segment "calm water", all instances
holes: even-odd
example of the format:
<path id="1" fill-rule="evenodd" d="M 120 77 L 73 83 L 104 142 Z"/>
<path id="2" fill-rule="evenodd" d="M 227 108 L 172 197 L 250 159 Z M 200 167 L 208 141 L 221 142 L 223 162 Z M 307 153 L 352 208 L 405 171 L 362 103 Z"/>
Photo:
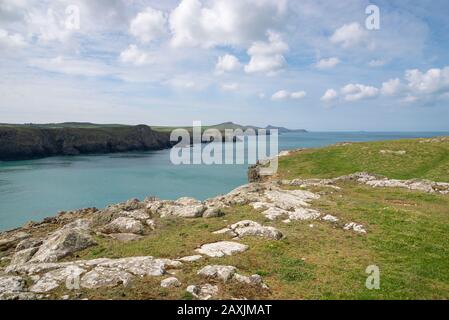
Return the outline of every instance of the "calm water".
<path id="1" fill-rule="evenodd" d="M 45 217 L 53 215 L 59 211 L 90 207 L 100 208 L 112 203 L 117 203 L 134 197 L 141 198 L 152 195 L 165 199 L 175 199 L 185 195 L 200 199 L 204 199 L 228 192 L 238 186 L 246 183 L 246 175 L 247 165 L 221 165 L 209 166 L 205 165 L 177 166 L 171 164 L 169 157 L 170 150 L 152 152 L 66 157 L 57 157 L 26 161 L 0 162 L 0 230 L 4 230 L 22 225 L 30 220 L 38 221 Z M 446 133 L 291 133 L 280 136 L 279 147 L 280 151 L 303 147 L 318 147 L 344 141 L 367 141 L 438 136 Z"/>

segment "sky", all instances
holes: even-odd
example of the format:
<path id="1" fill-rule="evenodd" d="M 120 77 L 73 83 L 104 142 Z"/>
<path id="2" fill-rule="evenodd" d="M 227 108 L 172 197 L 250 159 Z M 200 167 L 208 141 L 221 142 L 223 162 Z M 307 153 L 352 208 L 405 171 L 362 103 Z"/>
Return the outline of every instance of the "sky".
<path id="1" fill-rule="evenodd" d="M 320 131 L 448 131 L 449 125 L 449 0 L 405 0 L 385 1 L 345 0 L 339 1 L 317 0 L 180 0 L 0 0 L 0 123 L 41 123 L 74 121 L 87 122 L 184 126 L 196 121 L 212 124 L 230 121 L 260 126 L 273 125 Z"/>

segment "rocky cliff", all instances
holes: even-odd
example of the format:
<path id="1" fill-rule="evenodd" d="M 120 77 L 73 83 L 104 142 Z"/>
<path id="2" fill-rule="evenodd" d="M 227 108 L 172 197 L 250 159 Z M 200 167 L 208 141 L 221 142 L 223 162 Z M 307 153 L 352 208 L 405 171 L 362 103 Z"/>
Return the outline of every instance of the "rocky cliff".
<path id="1" fill-rule="evenodd" d="M 0 126 L 0 160 L 10 160 L 27 159 L 60 155 L 73 155 L 95 153 L 108 153 L 132 151 L 139 151 L 163 149 L 171 146 L 169 138 L 169 133 L 158 132 L 145 125 L 132 126 L 100 127 L 102 126 L 94 127 L 81 128 L 72 127 L 48 128 L 33 126 L 19 125 L 21 126 Z"/>

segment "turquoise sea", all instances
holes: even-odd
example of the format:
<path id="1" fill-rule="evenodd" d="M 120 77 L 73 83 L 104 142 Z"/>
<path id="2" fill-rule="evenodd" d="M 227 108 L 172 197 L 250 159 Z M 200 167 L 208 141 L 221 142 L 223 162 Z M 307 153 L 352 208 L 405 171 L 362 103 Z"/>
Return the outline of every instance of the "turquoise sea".
<path id="1" fill-rule="evenodd" d="M 150 194 L 164 199 L 175 199 L 185 195 L 200 199 L 204 199 L 228 192 L 234 188 L 247 182 L 246 175 L 247 165 L 187 165 L 175 166 L 170 161 L 170 150 L 148 152 L 64 157 L 55 157 L 24 161 L 0 162 L 0 231 L 20 226 L 30 220 L 38 221 L 46 217 L 55 215 L 59 211 L 64 211 L 88 207 L 101 208 L 109 204 L 116 203 L 132 198 L 144 198 Z M 368 141 L 439 136 L 449 134 L 440 132 L 410 132 L 404 133 L 384 132 L 380 133 L 352 132 L 314 132 L 312 133 L 292 133 L 284 134 L 279 137 L 279 151 L 305 147 L 318 147 L 345 141 Z"/>

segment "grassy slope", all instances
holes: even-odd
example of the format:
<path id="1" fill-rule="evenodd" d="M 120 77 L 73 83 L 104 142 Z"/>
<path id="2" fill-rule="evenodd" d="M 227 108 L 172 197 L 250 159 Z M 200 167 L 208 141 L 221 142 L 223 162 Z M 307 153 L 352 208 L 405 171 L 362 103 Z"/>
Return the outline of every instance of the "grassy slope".
<path id="1" fill-rule="evenodd" d="M 423 140 L 402 140 L 382 142 L 360 143 L 316 149 L 311 149 L 298 153 L 291 157 L 280 159 L 280 176 L 284 178 L 313 177 L 329 178 L 362 171 L 384 175 L 390 178 L 404 179 L 423 178 L 439 181 L 449 181 L 449 141 L 432 143 L 426 142 L 422 143 L 418 142 Z M 406 151 L 406 155 L 380 154 L 380 150 Z"/>
<path id="2" fill-rule="evenodd" d="M 260 273 L 272 290 L 269 294 L 234 284 L 217 284 L 222 287 L 222 298 L 240 297 L 253 298 L 290 299 L 449 299 L 449 196 L 428 194 L 400 189 L 375 189 L 349 182 L 341 185 L 342 189 L 338 191 L 326 188 L 316 189 L 323 196 L 312 204 L 322 212 L 336 215 L 343 221 L 354 221 L 364 224 L 368 231 L 368 235 L 359 235 L 320 221 L 285 224 L 280 221 L 271 222 L 258 212 L 246 206 L 229 208 L 226 216 L 220 218 L 187 220 L 183 219 L 159 220 L 159 228 L 149 237 L 136 242 L 124 244 L 108 239 L 99 239 L 100 245 L 81 252 L 79 257 L 86 258 L 149 255 L 172 258 L 191 254 L 200 244 L 224 239 L 210 232 L 246 218 L 279 228 L 287 238 L 280 241 L 269 241 L 252 238 L 240 240 L 251 247 L 247 252 L 230 257 L 215 259 L 205 259 L 185 267 L 177 276 L 184 283 L 180 289 L 163 289 L 159 287 L 160 278 L 146 278 L 125 289 L 120 288 L 104 291 L 84 291 L 83 296 L 94 298 L 191 299 L 185 292 L 185 285 L 207 282 L 196 275 L 197 269 L 208 264 L 227 264 L 236 266 L 242 274 Z M 398 178 L 425 177 L 448 182 L 449 143 L 419 144 L 416 140 L 357 144 L 349 146 L 331 147 L 302 152 L 282 160 L 280 168 L 280 177 L 333 177 L 358 171 L 368 171 Z M 365 288 L 366 267 L 373 264 L 379 266 L 381 273 L 381 289 L 372 291 Z M 408 151 L 407 155 L 399 156 L 388 155 L 378 156 L 380 149 Z"/>

